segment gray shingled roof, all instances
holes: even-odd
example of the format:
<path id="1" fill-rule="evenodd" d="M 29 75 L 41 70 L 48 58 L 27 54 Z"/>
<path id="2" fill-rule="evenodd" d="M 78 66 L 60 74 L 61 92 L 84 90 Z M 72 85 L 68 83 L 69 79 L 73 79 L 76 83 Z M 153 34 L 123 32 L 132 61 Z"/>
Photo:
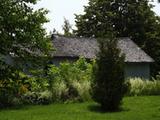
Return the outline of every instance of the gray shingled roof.
<path id="1" fill-rule="evenodd" d="M 58 36 L 59 37 L 55 37 L 55 38 L 53 41 L 54 47 L 56 50 L 54 54 L 55 57 L 76 57 L 83 56 L 86 58 L 87 58 L 91 59 L 96 57 L 96 54 L 99 48 L 98 49 L 98 44 L 96 39 L 86 38 L 73 38 Z M 118 41 L 118 46 L 121 50 L 126 56 L 125 62 L 153 62 L 154 60 L 148 55 L 131 40 L 132 39 L 126 38 L 120 38 Z"/>

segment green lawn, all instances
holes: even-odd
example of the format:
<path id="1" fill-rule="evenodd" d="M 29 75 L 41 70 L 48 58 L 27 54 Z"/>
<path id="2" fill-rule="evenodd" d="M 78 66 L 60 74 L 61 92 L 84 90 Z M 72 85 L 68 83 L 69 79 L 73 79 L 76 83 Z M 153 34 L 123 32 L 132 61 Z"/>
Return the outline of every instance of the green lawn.
<path id="1" fill-rule="evenodd" d="M 0 110 L 0 120 L 108 120 L 156 120 L 160 120 L 160 96 L 148 96 L 146 97 L 127 97 L 124 99 L 123 110 L 120 112 L 108 113 L 104 113 L 99 110 L 99 108 L 96 103 L 92 102 L 85 103 L 65 104 L 54 104 L 46 106 L 29 106 L 18 109 Z"/>

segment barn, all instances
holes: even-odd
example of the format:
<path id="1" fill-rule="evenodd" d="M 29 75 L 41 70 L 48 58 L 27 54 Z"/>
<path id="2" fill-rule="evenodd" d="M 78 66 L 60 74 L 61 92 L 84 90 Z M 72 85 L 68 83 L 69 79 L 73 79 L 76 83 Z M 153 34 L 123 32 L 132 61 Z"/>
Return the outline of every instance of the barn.
<path id="1" fill-rule="evenodd" d="M 71 61 L 71 62 L 75 61 L 81 56 L 82 56 L 89 60 L 91 59 L 95 59 L 96 57 L 96 53 L 97 53 L 99 49 L 97 40 L 94 38 L 85 38 L 71 37 L 57 36 L 57 35 L 52 38 L 52 39 L 55 50 L 54 55 L 52 62 L 52 63 L 57 65 L 61 62 L 67 61 Z M 125 77 L 127 78 L 140 77 L 145 79 L 149 79 L 150 77 L 150 64 L 155 61 L 148 55 L 139 47 L 129 38 L 119 38 L 118 41 L 118 48 L 120 48 L 122 53 L 124 53 L 126 57 L 125 60 Z"/>

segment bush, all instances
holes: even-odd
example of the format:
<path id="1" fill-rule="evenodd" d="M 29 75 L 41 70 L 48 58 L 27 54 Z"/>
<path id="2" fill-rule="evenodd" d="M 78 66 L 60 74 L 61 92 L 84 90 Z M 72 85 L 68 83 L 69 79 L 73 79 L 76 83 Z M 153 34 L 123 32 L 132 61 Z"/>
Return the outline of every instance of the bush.
<path id="1" fill-rule="evenodd" d="M 66 82 L 60 81 L 56 81 L 54 84 L 53 82 L 52 95 L 53 102 L 61 102 L 59 101 L 63 102 L 66 101 L 68 97 L 67 98 L 68 94 L 68 88 L 66 84 L 64 83 Z"/>
<path id="2" fill-rule="evenodd" d="M 156 77 L 152 79 L 154 80 L 159 80 L 160 82 L 160 72 L 156 75 Z"/>
<path id="3" fill-rule="evenodd" d="M 80 58 L 80 59 L 73 63 L 65 62 L 59 64 L 61 65 L 57 67 L 51 64 L 48 75 L 48 79 L 50 82 L 50 90 L 52 91 L 53 97 L 53 101 L 60 101 L 64 102 L 69 101 L 83 101 L 90 100 L 91 96 L 90 95 L 90 88 L 91 78 L 92 68 L 92 64 L 87 62 L 84 58 Z"/>
<path id="4" fill-rule="evenodd" d="M 92 85 L 93 93 L 93 99 L 100 104 L 102 109 L 106 111 L 114 111 L 119 109 L 122 99 L 124 95 L 127 91 L 127 85 L 125 84 L 124 73 L 124 55 L 120 54 L 120 50 L 117 47 L 117 40 L 110 38 L 112 39 L 100 39 L 99 42 L 99 48 L 100 50 L 97 56 L 97 58 L 96 63 L 94 67 L 93 80 L 94 80 Z"/>
<path id="5" fill-rule="evenodd" d="M 43 71 L 41 70 L 37 70 L 35 71 L 31 71 L 32 75 L 27 75 L 24 73 L 17 71 L 13 72 L 12 75 L 13 79 L 5 80 L 0 80 L 0 107 L 8 107 L 21 105 L 24 101 L 26 103 L 45 104 L 45 102 L 48 103 L 48 98 L 45 98 L 42 93 L 45 93 L 46 90 L 48 89 L 48 83 L 47 79 L 46 79 Z M 41 91 L 45 91 L 43 92 Z M 31 94 L 32 92 L 32 96 Z M 26 97 L 26 101 L 25 99 Z M 35 102 L 34 100 L 35 98 Z M 28 99 L 29 98 L 31 99 Z"/>
<path id="6" fill-rule="evenodd" d="M 131 86 L 130 85 L 130 90 L 128 94 L 130 96 L 134 96 L 149 95 L 160 95 L 160 81 L 158 80 L 151 80 L 153 81 L 148 80 L 144 80 L 140 78 L 136 78 L 132 79 L 129 79 L 129 82 Z"/>
<path id="7" fill-rule="evenodd" d="M 80 100 L 81 101 L 87 101 L 91 100 L 91 96 L 89 91 L 91 91 L 91 81 L 85 81 L 81 82 L 73 82 L 73 87 L 77 89 Z"/>
<path id="8" fill-rule="evenodd" d="M 28 92 L 21 96 L 21 100 L 22 100 L 24 104 L 48 104 L 52 102 L 52 96 L 51 92 L 47 91 L 42 91 L 44 92 Z"/>
<path id="9" fill-rule="evenodd" d="M 87 101 L 91 99 L 90 92 L 91 85 L 92 63 L 88 63 L 84 58 L 80 58 L 80 59 L 73 63 L 67 62 L 61 63 L 59 67 L 52 65 L 48 68 L 48 72 L 41 69 L 37 70 L 34 70 L 30 71 L 30 75 L 24 75 L 26 74 L 19 73 L 20 77 L 15 80 L 4 81 L 0 81 L 0 106 L 3 107 L 21 104 L 23 103 L 26 104 L 48 104 L 52 102 L 68 102 Z"/>
<path id="10" fill-rule="evenodd" d="M 31 74 L 29 78 L 28 77 L 29 88 L 30 86 L 30 91 L 35 92 L 41 92 L 47 90 L 49 86 L 48 80 L 45 72 L 47 72 L 45 70 L 41 68 L 42 69 L 36 70 L 31 70 L 30 73 Z"/>
<path id="11" fill-rule="evenodd" d="M 17 71 L 16 71 L 10 75 L 14 78 L 12 79 L 4 80 L 0 80 L 0 107 L 10 107 L 16 105 L 21 104 L 20 97 L 20 96 L 28 91 L 28 84 L 27 79 L 28 79 L 26 75 L 24 73 Z"/>

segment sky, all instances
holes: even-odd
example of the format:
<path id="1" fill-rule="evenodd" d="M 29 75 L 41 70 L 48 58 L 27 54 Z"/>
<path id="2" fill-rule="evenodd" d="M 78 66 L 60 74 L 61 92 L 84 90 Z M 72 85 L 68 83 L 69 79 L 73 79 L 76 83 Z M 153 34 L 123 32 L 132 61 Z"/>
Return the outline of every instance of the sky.
<path id="1" fill-rule="evenodd" d="M 75 15 L 73 14 L 83 14 L 84 7 L 83 6 L 88 4 L 88 0 L 40 0 L 37 5 L 33 6 L 36 8 L 34 9 L 43 8 L 50 10 L 47 16 L 47 18 L 51 21 L 43 26 L 47 29 L 47 32 L 49 32 L 53 30 L 54 27 L 58 32 L 62 32 L 62 26 L 64 22 L 64 17 L 69 20 L 69 21 L 74 29 L 75 27 Z M 158 5 L 157 2 L 154 2 L 155 8 L 153 10 L 157 13 L 155 14 L 160 15 L 160 2 Z"/>

